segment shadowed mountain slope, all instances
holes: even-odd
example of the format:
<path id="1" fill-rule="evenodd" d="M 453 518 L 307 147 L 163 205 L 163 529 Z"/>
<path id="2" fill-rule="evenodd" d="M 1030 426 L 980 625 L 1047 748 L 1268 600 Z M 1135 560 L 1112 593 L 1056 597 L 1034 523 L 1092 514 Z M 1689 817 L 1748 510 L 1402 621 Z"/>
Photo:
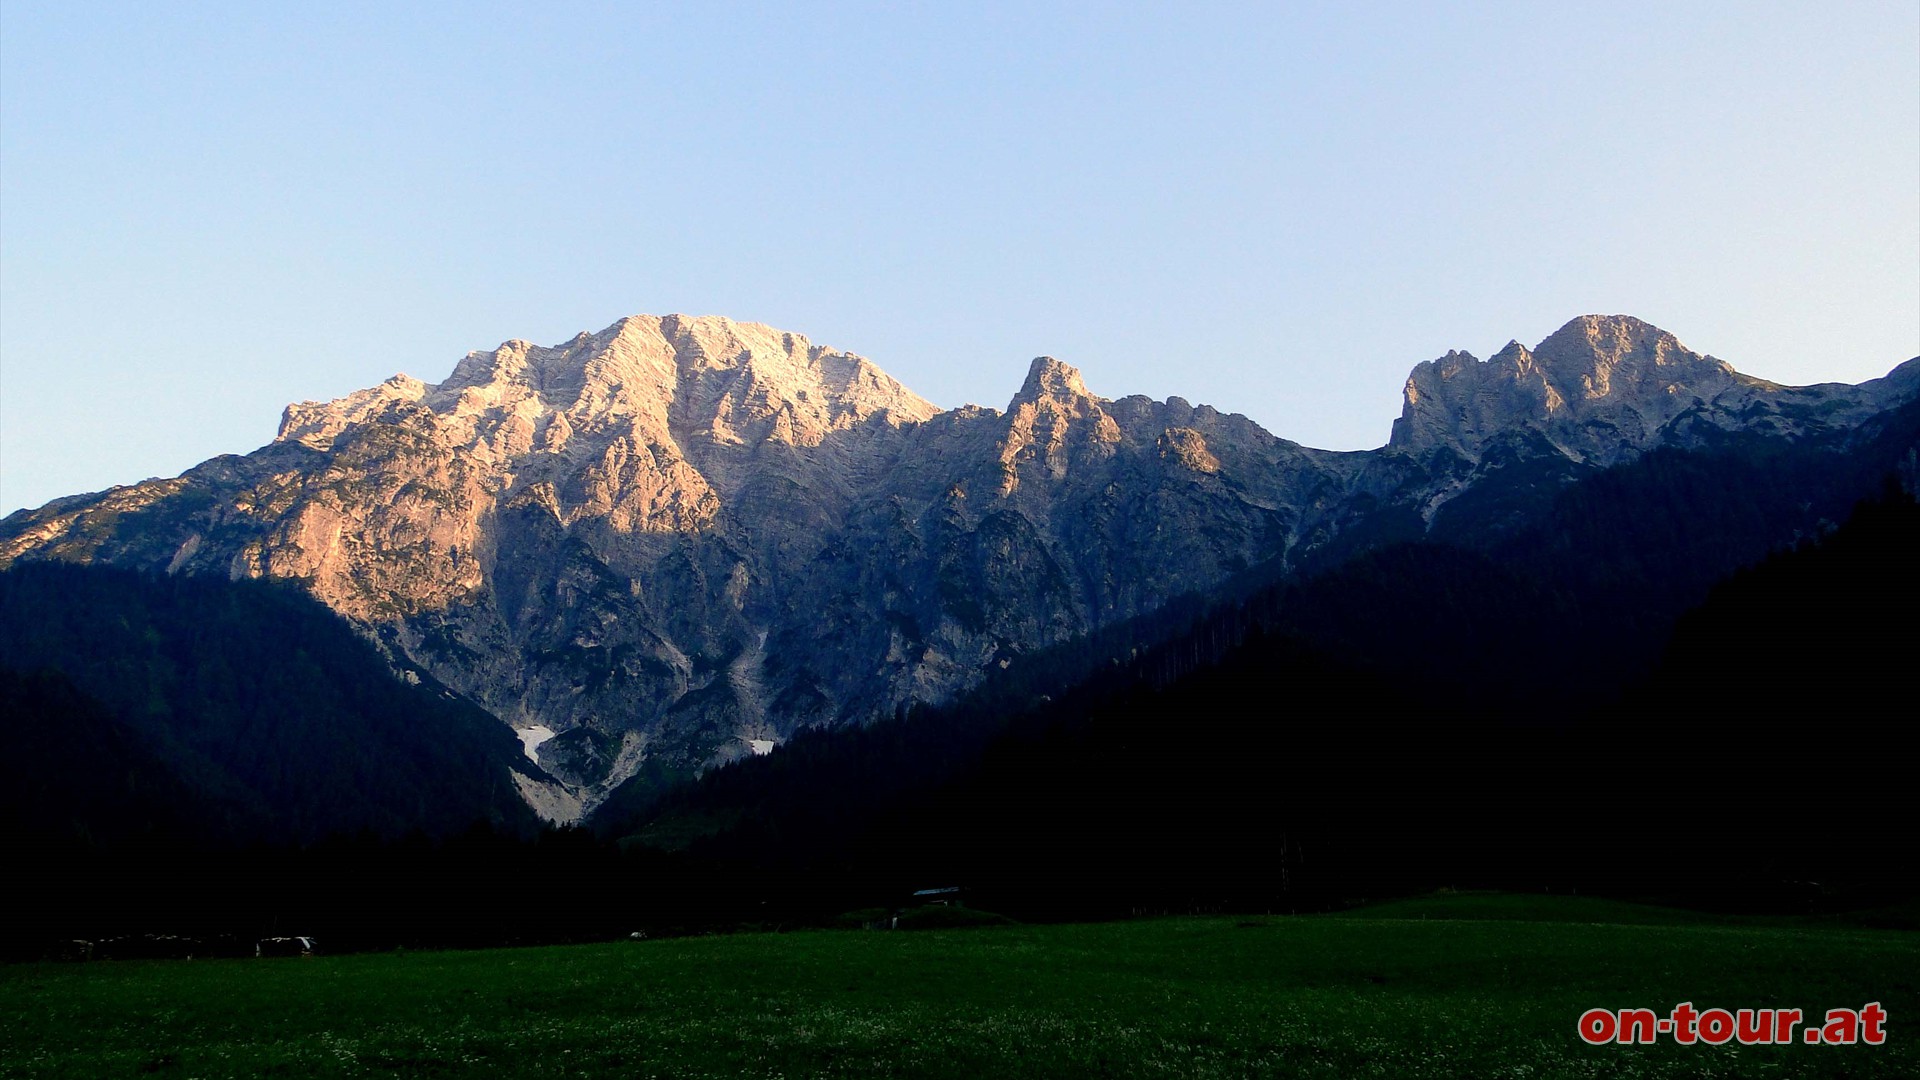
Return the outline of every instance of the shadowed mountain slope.
<path id="1" fill-rule="evenodd" d="M 651 806 L 630 843 L 683 849 L 721 864 L 858 875 L 894 890 L 929 882 L 961 883 L 989 909 L 1052 917 L 1149 910 L 1302 908 L 1447 884 L 1648 895 L 1730 909 L 1783 910 L 1911 897 L 1916 886 L 1913 835 L 1893 824 L 1910 816 L 1914 726 L 1900 706 L 1917 632 L 1904 614 L 1918 598 L 1909 566 L 1920 518 L 1911 495 L 1892 487 L 1828 536 L 1776 554 L 1714 587 L 1652 664 L 1561 670 L 1516 701 L 1510 684 L 1482 673 L 1435 682 L 1415 643 L 1442 657 L 1481 653 L 1523 665 L 1581 633 L 1577 610 L 1548 604 L 1517 621 L 1514 608 L 1550 601 L 1552 589 L 1466 551 L 1431 547 L 1393 548 L 1307 584 L 1199 615 L 1099 664 L 1063 656 L 1055 671 L 1081 670 L 1069 685 L 1009 678 L 945 708 L 863 730 L 810 733 L 781 756 L 721 768 Z M 1313 617 L 1339 606 L 1353 612 L 1327 639 Z"/>
<path id="2" fill-rule="evenodd" d="M 59 835 L 107 841 L 159 832 L 185 840 L 307 842 L 344 832 L 448 834 L 482 821 L 510 829 L 529 829 L 535 821 L 520 797 L 522 783 L 547 780 L 498 721 L 416 673 L 406 682 L 339 617 L 285 584 L 147 576 L 114 568 L 28 563 L 0 572 L 0 670 L 7 671 L 8 723 L 21 727 L 8 768 L 21 776 L 7 790 L 18 817 Z"/>

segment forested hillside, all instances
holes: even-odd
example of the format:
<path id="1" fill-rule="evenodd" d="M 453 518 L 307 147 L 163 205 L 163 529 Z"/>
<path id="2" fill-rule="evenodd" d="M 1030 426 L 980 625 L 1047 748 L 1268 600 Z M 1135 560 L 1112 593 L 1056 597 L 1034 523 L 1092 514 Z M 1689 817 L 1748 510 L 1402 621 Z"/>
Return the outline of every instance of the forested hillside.
<path id="1" fill-rule="evenodd" d="M 490 716 L 426 681 L 397 679 L 384 658 L 340 618 L 290 586 L 150 575 L 98 566 L 24 562 L 0 574 L 0 669 L 6 669 L 7 723 L 35 752 L 7 755 L 6 811 L 38 825 L 9 833 L 13 838 L 57 835 L 98 839 L 138 835 L 146 828 L 112 807 L 142 807 L 132 815 L 209 843 L 310 842 L 340 832 L 449 834 L 482 820 L 509 829 L 531 829 L 534 819 L 515 791 L 508 768 L 531 770 L 511 732 Z"/>

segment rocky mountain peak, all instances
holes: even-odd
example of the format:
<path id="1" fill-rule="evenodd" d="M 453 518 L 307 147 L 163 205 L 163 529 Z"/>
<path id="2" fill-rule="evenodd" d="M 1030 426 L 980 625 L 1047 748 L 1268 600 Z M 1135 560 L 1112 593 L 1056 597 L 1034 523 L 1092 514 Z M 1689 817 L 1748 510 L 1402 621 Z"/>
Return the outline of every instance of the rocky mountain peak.
<path id="1" fill-rule="evenodd" d="M 1458 351 L 1416 366 L 1405 385 L 1403 415 L 1395 424 L 1390 447 L 1417 450 L 1448 447 L 1472 459 L 1488 440 L 1505 433 L 1539 429 L 1575 458 L 1607 461 L 1644 448 L 1667 422 L 1741 385 L 1754 384 L 1722 361 L 1690 351 L 1668 332 L 1631 316 L 1586 315 L 1572 320 L 1531 350 L 1513 341 L 1485 362 Z"/>
<path id="2" fill-rule="evenodd" d="M 804 445 L 815 445 L 827 434 L 884 413 L 896 423 L 922 421 L 940 411 L 863 357 L 811 343 L 805 336 L 715 316 L 635 315 L 551 347 L 516 339 L 465 356 L 446 380 L 434 386 L 404 376 L 330 402 L 303 402 L 288 406 L 278 438 L 324 449 L 347 427 L 373 418 L 398 401 L 422 403 L 449 425 L 481 440 L 504 424 L 522 430 L 528 447 L 534 428 L 574 434 L 598 431 L 625 433 L 655 445 L 681 435 L 703 436 L 723 444 L 755 443 L 768 437 Z"/>
<path id="3" fill-rule="evenodd" d="M 1049 489 L 1063 480 L 1078 461 L 1082 466 L 1111 458 L 1123 436 L 1115 420 L 1101 407 L 1108 402 L 1088 393 L 1078 369 L 1047 356 L 1034 358 L 1022 388 L 1009 404 L 999 445 L 1001 475 L 999 490 L 1003 496 L 1024 490 L 1030 495 Z M 1038 489 L 1025 481 L 1044 480 Z"/>
<path id="4" fill-rule="evenodd" d="M 406 374 L 397 374 L 377 386 L 361 390 L 330 402 L 307 401 L 288 404 L 283 411 L 281 422 L 274 441 L 299 443 L 324 450 L 349 425 L 363 422 L 385 411 L 395 404 L 420 402 L 431 387 Z"/>
<path id="5" fill-rule="evenodd" d="M 494 509 L 538 510 L 561 528 L 632 539 L 710 532 L 736 501 L 758 499 L 756 484 L 779 483 L 812 513 L 834 514 L 849 494 L 840 461 L 939 411 L 867 360 L 764 325 L 713 317 L 636 315 L 548 347 L 517 339 L 463 357 L 444 381 L 432 385 L 404 376 L 332 401 L 289 405 L 277 439 L 329 455 L 297 496 L 279 498 L 273 529 L 234 563 L 238 575 L 300 577 L 323 601 L 354 618 L 372 621 L 380 610 L 427 611 L 469 602 L 487 588 L 486 570 L 472 553 L 489 550 Z M 411 552 L 409 563 L 373 561 L 393 571 L 385 577 L 369 572 L 359 545 L 369 535 Z M 837 442 L 830 453 L 798 455 L 794 451 L 822 446 L 832 436 Z"/>
<path id="6" fill-rule="evenodd" d="M 1574 319 L 1543 341 L 1534 354 L 1538 365 L 1566 401 L 1590 401 L 1617 395 L 1632 396 L 1639 393 L 1668 393 L 1672 386 L 1708 393 L 1730 386 L 1735 371 L 1722 361 L 1690 351 L 1670 333 L 1631 316 L 1589 315 Z"/>
<path id="7" fill-rule="evenodd" d="M 1522 369 L 1533 366 L 1534 361 L 1534 353 L 1516 340 L 1511 340 L 1488 360 L 1489 364 L 1517 369 Z M 1470 358 L 1470 354 L 1458 354 Z"/>
<path id="8" fill-rule="evenodd" d="M 1018 408 L 1021 404 L 1035 402 L 1044 399 L 1092 398 L 1086 388 L 1079 370 L 1050 356 L 1041 356 L 1033 359 L 1023 386 L 1010 403 L 1009 410 Z"/>

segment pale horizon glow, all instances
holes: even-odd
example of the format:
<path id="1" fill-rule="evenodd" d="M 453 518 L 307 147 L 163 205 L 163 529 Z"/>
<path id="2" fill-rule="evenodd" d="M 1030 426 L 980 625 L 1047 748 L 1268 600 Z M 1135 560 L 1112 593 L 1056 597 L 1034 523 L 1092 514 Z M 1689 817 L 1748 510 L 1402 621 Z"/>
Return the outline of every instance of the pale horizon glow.
<path id="1" fill-rule="evenodd" d="M 1920 11 L 1911 2 L 1832 5 L 1630 3 L 1118 8 L 1002 4 L 922 11 L 860 5 L 641 7 L 614 4 L 341 6 L 58 4 L 12 0 L 0 9 L 0 513 L 191 467 L 267 443 L 287 402 L 335 398 L 401 372 L 438 383 L 463 354 L 515 338 L 551 345 L 633 314 L 713 314 L 775 326 L 869 358 L 937 406 L 1005 406 L 1037 354 L 1078 366 L 1096 395 L 1178 397 L 1247 415 L 1277 435 L 1330 450 L 1382 445 L 1410 367 L 1456 347 L 1486 358 L 1512 338 L 1530 346 L 1580 314 L 1635 314 L 1747 373 L 1787 384 L 1874 379 L 1920 351 Z"/>

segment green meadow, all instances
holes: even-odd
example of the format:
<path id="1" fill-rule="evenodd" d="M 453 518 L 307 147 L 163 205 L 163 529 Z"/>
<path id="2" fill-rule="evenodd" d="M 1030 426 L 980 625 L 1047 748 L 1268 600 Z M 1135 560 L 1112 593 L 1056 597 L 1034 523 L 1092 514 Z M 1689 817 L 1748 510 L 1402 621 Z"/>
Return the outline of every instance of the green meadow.
<path id="1" fill-rule="evenodd" d="M 1169 918 L 1112 923 L 886 932 L 814 930 L 486 951 L 367 954 L 305 959 L 98 962 L 0 967 L 0 1074 L 9 1077 L 500 1076 L 743 1077 L 1267 1076 L 1350 1077 L 1908 1077 L 1920 1074 L 1911 1021 L 1920 999 L 1920 934 L 1839 924 L 1714 918 L 1586 899 L 1457 895 L 1396 902 L 1337 915 Z M 1586 1046 L 1575 1034 L 1575 1019 L 1589 1006 L 1670 1008 L 1683 1000 L 1701 1008 L 1799 1007 L 1811 1015 L 1879 1000 L 1891 1018 L 1883 1046 Z"/>

